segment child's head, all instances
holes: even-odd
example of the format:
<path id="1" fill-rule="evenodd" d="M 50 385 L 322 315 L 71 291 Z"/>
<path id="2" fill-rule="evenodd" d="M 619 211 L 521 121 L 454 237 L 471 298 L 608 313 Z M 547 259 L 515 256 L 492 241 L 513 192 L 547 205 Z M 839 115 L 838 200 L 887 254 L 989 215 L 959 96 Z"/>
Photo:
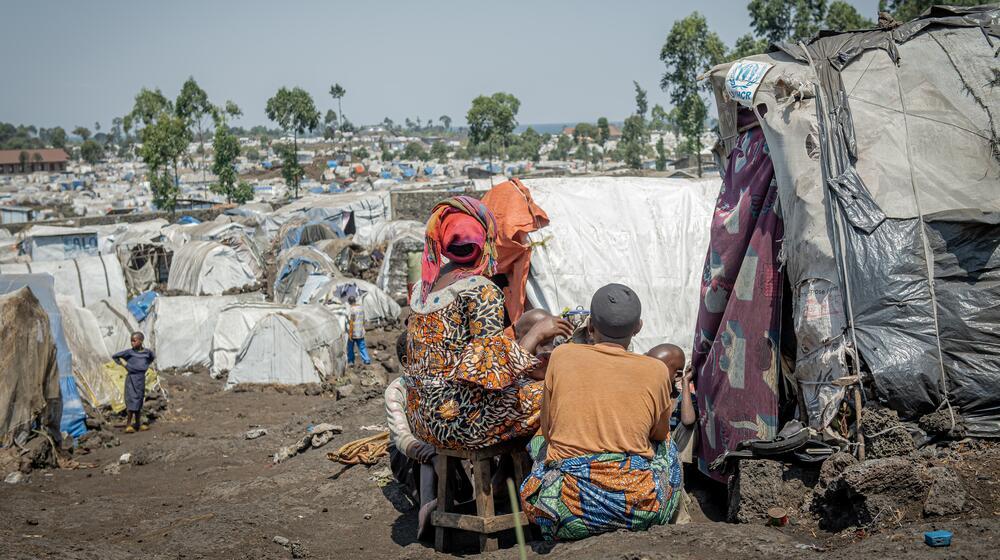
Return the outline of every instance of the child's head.
<path id="1" fill-rule="evenodd" d="M 356 304 L 357 302 L 357 297 L 354 295 L 352 295 L 348 297 L 348 303 L 352 305 Z"/>
<path id="2" fill-rule="evenodd" d="M 685 365 L 685 353 L 681 348 L 673 344 L 666 343 L 658 345 L 649 350 L 646 355 L 661 361 L 667 366 L 669 374 L 669 379 L 671 390 L 673 390 L 676 378 L 681 374 Z"/>
<path id="3" fill-rule="evenodd" d="M 524 312 L 518 320 L 513 326 L 515 337 L 517 339 L 521 339 L 537 324 L 541 321 L 552 316 L 549 312 L 543 309 L 531 309 Z"/>
<path id="4" fill-rule="evenodd" d="M 141 348 L 144 341 L 144 337 L 143 333 L 137 331 L 132 333 L 131 338 L 131 344 L 133 349 L 138 350 Z"/>

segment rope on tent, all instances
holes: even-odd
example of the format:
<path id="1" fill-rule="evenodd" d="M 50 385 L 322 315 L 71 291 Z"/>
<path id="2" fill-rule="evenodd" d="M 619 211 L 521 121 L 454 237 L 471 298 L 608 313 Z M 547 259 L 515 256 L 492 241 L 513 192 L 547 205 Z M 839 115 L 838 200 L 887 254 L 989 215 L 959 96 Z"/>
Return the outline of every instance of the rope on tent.
<path id="1" fill-rule="evenodd" d="M 327 454 L 328 459 L 347 465 L 354 465 L 358 464 L 373 465 L 382 457 L 388 454 L 389 432 L 384 431 L 374 435 L 353 441 L 344 445 L 335 452 L 331 452 Z"/>

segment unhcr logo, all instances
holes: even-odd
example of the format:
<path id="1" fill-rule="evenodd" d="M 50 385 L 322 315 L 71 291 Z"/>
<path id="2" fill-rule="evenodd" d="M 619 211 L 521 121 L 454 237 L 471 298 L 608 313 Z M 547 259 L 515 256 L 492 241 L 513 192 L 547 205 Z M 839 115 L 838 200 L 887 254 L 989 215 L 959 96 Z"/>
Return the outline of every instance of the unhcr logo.
<path id="1" fill-rule="evenodd" d="M 766 73 L 773 65 L 768 63 L 742 60 L 732 65 L 726 76 L 726 89 L 730 98 L 747 107 L 752 106 L 755 93 Z"/>

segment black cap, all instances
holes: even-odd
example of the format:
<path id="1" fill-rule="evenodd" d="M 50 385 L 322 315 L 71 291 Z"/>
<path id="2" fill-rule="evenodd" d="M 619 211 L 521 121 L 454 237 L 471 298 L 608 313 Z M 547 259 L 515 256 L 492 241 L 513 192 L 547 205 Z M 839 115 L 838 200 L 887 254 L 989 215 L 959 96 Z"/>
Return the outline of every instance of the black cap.
<path id="1" fill-rule="evenodd" d="M 641 303 L 637 294 L 626 286 L 619 284 L 608 284 L 597 291 L 593 296 L 590 309 L 590 320 L 598 332 L 607 337 L 617 339 L 624 339 L 634 335 L 641 318 Z"/>

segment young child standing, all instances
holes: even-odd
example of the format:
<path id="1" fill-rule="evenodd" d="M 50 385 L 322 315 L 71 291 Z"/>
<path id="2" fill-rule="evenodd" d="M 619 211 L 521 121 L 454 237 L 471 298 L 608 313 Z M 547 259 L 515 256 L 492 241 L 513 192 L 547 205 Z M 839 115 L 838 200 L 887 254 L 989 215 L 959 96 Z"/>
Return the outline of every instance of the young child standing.
<path id="1" fill-rule="evenodd" d="M 690 364 L 685 367 L 685 354 L 681 348 L 672 344 L 661 344 L 649 350 L 646 354 L 663 362 L 668 368 L 672 393 L 672 397 L 675 401 L 674 411 L 671 416 L 670 425 L 671 436 L 678 450 L 680 459 L 685 463 L 693 463 L 693 450 L 697 441 L 697 414 L 696 401 L 694 397 L 693 370 Z"/>
<path id="2" fill-rule="evenodd" d="M 126 368 L 127 373 L 124 385 L 124 396 L 127 414 L 125 433 L 133 433 L 137 430 L 148 431 L 148 425 L 140 423 L 142 406 L 145 394 L 145 376 L 150 365 L 155 359 L 155 355 L 152 350 L 143 347 L 144 335 L 140 332 L 134 332 L 131 336 L 131 348 L 117 353 L 112 356 L 113 361 Z"/>
<path id="3" fill-rule="evenodd" d="M 356 296 L 352 295 L 348 298 L 349 308 L 349 336 L 347 353 L 348 365 L 354 365 L 355 361 L 354 347 L 357 345 L 362 362 L 366 365 L 370 365 L 371 361 L 367 349 L 365 338 L 365 314 L 363 308 L 358 304 Z"/>

